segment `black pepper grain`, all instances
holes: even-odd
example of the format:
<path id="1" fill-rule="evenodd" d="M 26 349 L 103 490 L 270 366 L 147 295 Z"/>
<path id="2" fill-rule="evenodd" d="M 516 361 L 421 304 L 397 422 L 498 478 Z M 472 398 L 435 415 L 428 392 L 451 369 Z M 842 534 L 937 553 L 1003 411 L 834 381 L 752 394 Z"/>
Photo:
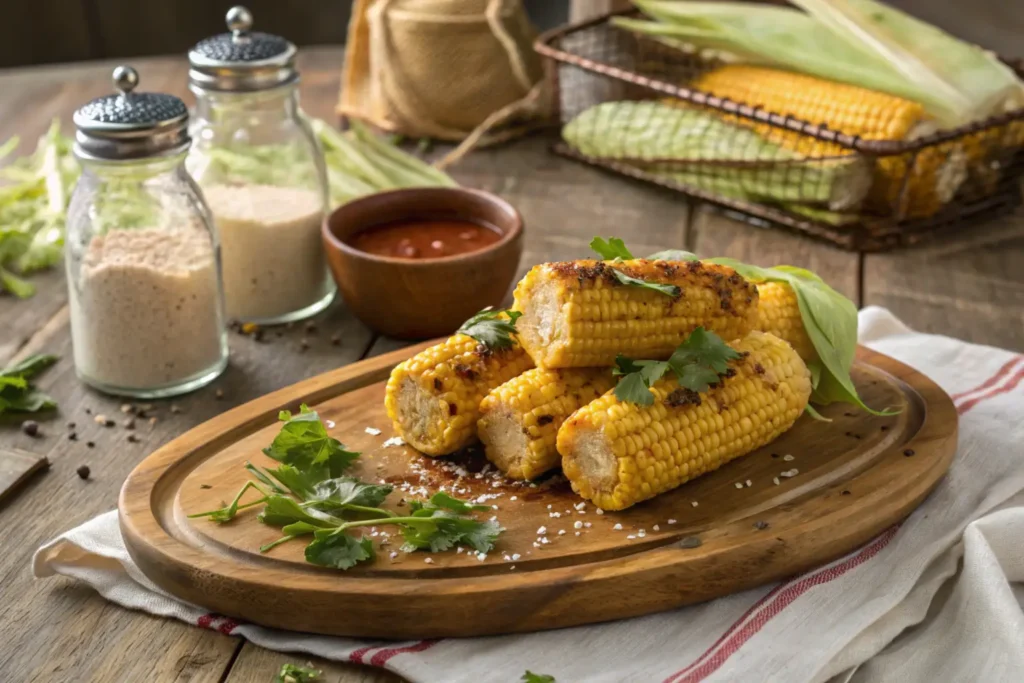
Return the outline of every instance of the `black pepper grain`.
<path id="1" fill-rule="evenodd" d="M 334 334 L 331 338 L 331 344 L 335 346 L 339 346 L 341 343 L 341 338 L 340 334 Z"/>
<path id="2" fill-rule="evenodd" d="M 82 479 L 85 480 L 89 479 L 91 471 L 88 465 L 83 465 L 78 467 L 76 471 L 77 475 Z"/>
<path id="3" fill-rule="evenodd" d="M 39 424 L 35 421 L 31 420 L 27 420 L 22 423 L 21 428 L 23 433 L 31 437 L 35 437 L 39 435 Z"/>
<path id="4" fill-rule="evenodd" d="M 136 421 L 134 417 L 126 419 L 122 424 L 124 428 L 128 430 L 133 430 L 136 426 Z"/>
<path id="5" fill-rule="evenodd" d="M 88 448 L 93 448 L 95 447 L 95 443 L 91 441 L 88 441 L 86 444 Z"/>
<path id="6" fill-rule="evenodd" d="M 315 323 L 311 321 L 311 322 L 306 323 L 305 327 L 305 331 L 309 334 L 317 334 L 317 327 Z"/>
<path id="7" fill-rule="evenodd" d="M 131 443 L 137 443 L 139 442 L 139 438 L 134 434 L 129 434 L 127 438 L 127 441 Z"/>
<path id="8" fill-rule="evenodd" d="M 77 441 L 78 437 L 77 433 L 75 432 L 70 432 L 68 435 L 68 440 L 71 441 Z"/>
<path id="9" fill-rule="evenodd" d="M 758 530 L 764 530 L 769 528 L 769 523 L 760 520 L 755 522 L 753 526 Z"/>
<path id="10" fill-rule="evenodd" d="M 912 449 L 908 449 L 903 450 L 903 455 L 906 457 L 910 457 L 915 455 L 915 451 Z"/>

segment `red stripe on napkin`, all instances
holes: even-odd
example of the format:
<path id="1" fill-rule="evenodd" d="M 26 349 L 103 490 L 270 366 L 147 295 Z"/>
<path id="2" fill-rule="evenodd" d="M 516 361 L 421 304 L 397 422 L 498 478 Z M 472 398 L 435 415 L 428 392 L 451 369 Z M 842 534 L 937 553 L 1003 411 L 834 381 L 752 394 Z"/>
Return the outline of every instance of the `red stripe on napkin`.
<path id="1" fill-rule="evenodd" d="M 401 654 L 421 652 L 432 647 L 442 641 L 438 640 L 422 640 L 412 645 L 396 648 L 392 648 L 384 649 L 374 654 L 369 663 L 373 666 L 383 666 L 393 657 Z"/>
<path id="2" fill-rule="evenodd" d="M 1024 356 L 1014 356 L 1009 360 L 992 376 L 982 384 L 972 389 L 956 394 L 951 397 L 954 402 L 958 401 L 972 394 L 978 393 L 990 388 L 999 382 L 1012 368 L 1017 363 L 1024 359 Z"/>

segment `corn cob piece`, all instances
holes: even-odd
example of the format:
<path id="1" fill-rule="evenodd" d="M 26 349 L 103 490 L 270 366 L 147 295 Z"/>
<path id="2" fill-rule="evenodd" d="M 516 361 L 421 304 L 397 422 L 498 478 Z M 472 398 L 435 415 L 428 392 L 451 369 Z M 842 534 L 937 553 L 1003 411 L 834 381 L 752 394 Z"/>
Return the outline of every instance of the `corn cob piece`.
<path id="1" fill-rule="evenodd" d="M 561 464 L 556 448 L 557 432 L 566 418 L 582 406 L 596 399 L 614 386 L 615 380 L 609 368 L 573 368 L 549 370 L 537 368 L 528 371 L 492 390 L 481 402 L 480 409 L 482 416 L 478 423 L 478 436 L 484 444 L 487 458 L 509 477 L 516 479 L 533 479 Z"/>
<path id="2" fill-rule="evenodd" d="M 386 388 L 385 407 L 397 433 L 408 443 L 426 455 L 437 456 L 449 454 L 475 441 L 480 401 L 489 391 L 534 366 L 520 344 L 504 349 L 489 349 L 468 335 L 456 334 L 444 342 L 427 349 L 393 368 Z"/>
<path id="3" fill-rule="evenodd" d="M 745 355 L 729 365 L 734 372 L 704 395 L 679 388 L 676 379 L 662 379 L 651 388 L 656 400 L 649 406 L 619 402 L 612 391 L 575 412 L 560 428 L 557 443 L 565 474 L 578 494 L 606 510 L 620 510 L 663 493 L 771 442 L 793 425 L 807 405 L 811 390 L 810 374 L 806 366 L 789 344 L 770 334 L 755 331 L 731 346 Z"/>
<path id="4" fill-rule="evenodd" d="M 757 330 L 770 333 L 789 343 L 806 363 L 818 358 L 817 353 L 804 327 L 796 295 L 791 286 L 781 282 L 764 282 L 757 285 L 759 296 Z"/>
<path id="5" fill-rule="evenodd" d="M 699 325 L 727 340 L 740 338 L 755 327 L 757 312 L 757 289 L 728 266 L 700 263 L 639 260 L 618 262 L 584 260 L 541 264 L 531 269 L 516 287 L 514 309 L 523 313 L 517 324 L 520 342 L 538 366 L 547 368 L 612 366 L 618 354 L 647 359 L 668 358 L 676 347 Z M 641 280 L 679 286 L 681 293 L 677 298 L 645 288 L 621 284 L 613 274 L 613 270 Z"/>
<path id="6" fill-rule="evenodd" d="M 910 140 L 935 130 L 934 124 L 928 120 L 924 107 L 917 103 L 884 93 L 801 74 L 762 67 L 736 64 L 716 68 L 698 77 L 692 84 L 695 88 L 775 113 L 792 116 L 816 124 L 826 124 L 830 129 L 868 140 Z M 897 156 L 879 157 L 875 181 L 868 198 L 869 205 L 880 211 L 900 210 L 908 217 L 923 217 L 935 214 L 953 196 L 966 176 L 966 160 L 962 149 L 925 148 L 913 159 Z M 850 154 L 848 149 L 792 131 L 738 117 L 729 117 L 735 123 L 754 128 L 774 142 L 805 155 L 814 157 Z"/>

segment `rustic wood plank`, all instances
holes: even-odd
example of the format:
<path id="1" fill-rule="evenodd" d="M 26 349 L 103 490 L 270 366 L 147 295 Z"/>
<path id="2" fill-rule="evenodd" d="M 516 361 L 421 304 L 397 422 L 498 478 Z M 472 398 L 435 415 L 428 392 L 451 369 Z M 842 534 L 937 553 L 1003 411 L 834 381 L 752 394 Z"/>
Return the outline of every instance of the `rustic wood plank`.
<path id="1" fill-rule="evenodd" d="M 0 505 L 8 497 L 12 495 L 17 491 L 19 486 L 35 473 L 49 465 L 47 458 L 42 455 L 19 449 L 0 448 Z"/>
<path id="2" fill-rule="evenodd" d="M 920 247 L 882 254 L 866 254 L 864 269 L 864 303 L 888 307 L 913 328 L 923 331 L 949 335 L 971 341 L 1024 352 L 1024 210 L 1015 214 L 926 243 Z"/>
<path id="3" fill-rule="evenodd" d="M 283 664 L 290 663 L 302 666 L 310 665 L 323 672 L 321 679 L 324 683 L 401 683 L 403 679 L 389 672 L 361 665 L 334 662 L 330 660 L 298 653 L 279 653 L 259 647 L 247 642 L 243 646 L 224 683 L 249 683 L 255 681 L 270 681 Z"/>
<path id="4" fill-rule="evenodd" d="M 774 228 L 764 228 L 732 217 L 707 204 L 696 208 L 689 245 L 691 251 L 703 257 L 727 256 L 760 266 L 791 265 L 807 268 L 821 275 L 838 291 L 858 303 L 860 294 L 858 286 L 859 258 L 857 254 L 843 250 Z"/>

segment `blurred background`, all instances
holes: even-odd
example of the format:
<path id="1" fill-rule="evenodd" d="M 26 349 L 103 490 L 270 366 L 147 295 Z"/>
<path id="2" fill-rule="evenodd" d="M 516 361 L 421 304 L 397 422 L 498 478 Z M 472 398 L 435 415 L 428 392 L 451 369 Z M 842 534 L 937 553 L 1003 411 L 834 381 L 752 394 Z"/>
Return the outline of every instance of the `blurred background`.
<path id="1" fill-rule="evenodd" d="M 0 68 L 59 62 L 183 53 L 200 38 L 224 31 L 224 12 L 235 3 L 231 0 L 167 0 L 145 2 L 138 0 L 7 0 L 0 26 Z M 886 0 L 890 3 L 966 39 L 1009 56 L 1024 56 L 1024 0 Z M 352 0 L 250 0 L 246 3 L 257 18 L 257 29 L 264 28 L 287 37 L 298 45 L 343 44 Z M 525 0 L 526 9 L 538 27 L 549 28 L 564 22 L 573 14 L 589 14 L 614 3 L 604 0 Z"/>

